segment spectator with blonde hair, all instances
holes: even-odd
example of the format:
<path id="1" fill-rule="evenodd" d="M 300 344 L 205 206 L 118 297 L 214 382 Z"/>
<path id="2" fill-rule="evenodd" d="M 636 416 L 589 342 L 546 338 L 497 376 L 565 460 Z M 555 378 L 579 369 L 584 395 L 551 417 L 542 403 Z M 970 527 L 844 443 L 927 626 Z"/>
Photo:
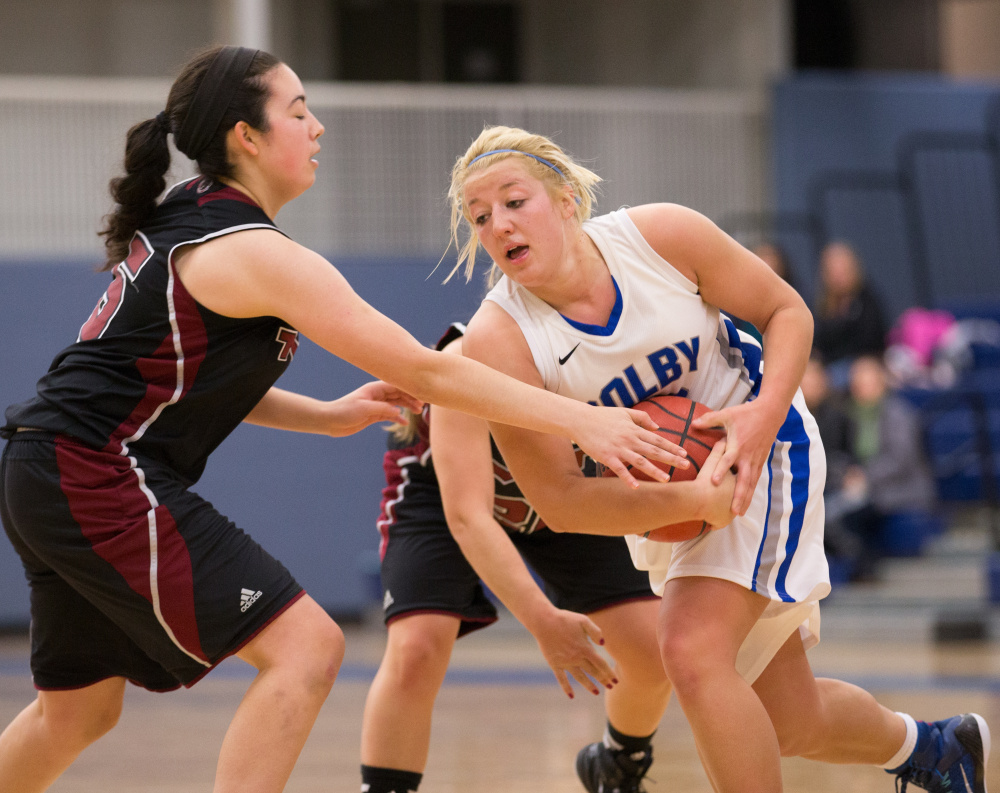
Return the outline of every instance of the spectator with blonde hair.
<path id="1" fill-rule="evenodd" d="M 821 356 L 836 387 L 842 389 L 846 387 L 848 369 L 852 360 L 861 355 L 880 355 L 885 351 L 887 329 L 882 301 L 867 281 L 859 257 L 850 245 L 840 240 L 829 244 L 822 250 L 819 275 L 820 281 L 815 310 L 814 348 Z"/>

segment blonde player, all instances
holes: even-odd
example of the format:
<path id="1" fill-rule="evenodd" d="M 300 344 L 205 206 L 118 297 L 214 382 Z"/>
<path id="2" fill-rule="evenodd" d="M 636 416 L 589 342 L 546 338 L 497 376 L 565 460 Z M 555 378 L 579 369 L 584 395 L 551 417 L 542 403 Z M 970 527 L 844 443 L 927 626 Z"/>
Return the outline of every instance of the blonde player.
<path id="1" fill-rule="evenodd" d="M 633 493 L 614 481 L 581 477 L 568 442 L 497 424 L 490 427 L 522 491 L 552 529 L 628 536 L 635 565 L 648 571 L 654 591 L 663 593 L 658 629 L 661 658 L 694 733 L 702 762 L 716 791 L 781 791 L 780 756 L 797 755 L 829 762 L 881 765 L 900 779 L 932 791 L 983 791 L 990 732 L 982 718 L 972 713 L 928 724 L 885 709 L 864 690 L 840 681 L 814 678 L 805 651 L 819 640 L 819 601 L 830 591 L 822 539 L 825 460 L 818 432 L 797 388 L 812 344 L 812 317 L 799 296 L 766 266 L 696 211 L 672 204 L 643 205 L 590 219 L 596 175 L 577 164 L 549 139 L 516 128 L 487 127 L 454 165 L 451 189 L 453 234 L 464 220 L 472 231 L 459 256 L 470 272 L 480 243 L 503 274 L 468 327 L 464 353 L 529 383 L 592 404 L 629 405 L 656 393 L 681 393 L 714 409 L 698 423 L 724 426 L 729 439 L 716 478 L 732 464 L 738 468 L 731 526 L 679 544 L 654 543 L 635 535 L 664 524 L 661 493 L 683 485 L 648 484 Z M 750 321 L 763 332 L 764 347 L 736 331 L 720 309 Z"/>

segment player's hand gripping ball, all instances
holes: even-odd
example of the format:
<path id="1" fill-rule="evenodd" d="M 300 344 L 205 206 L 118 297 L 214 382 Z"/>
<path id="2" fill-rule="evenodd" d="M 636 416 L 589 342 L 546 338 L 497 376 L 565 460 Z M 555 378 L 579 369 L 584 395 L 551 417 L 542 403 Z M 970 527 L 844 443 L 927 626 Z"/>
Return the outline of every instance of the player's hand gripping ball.
<path id="1" fill-rule="evenodd" d="M 659 431 L 671 441 L 684 448 L 691 465 L 687 468 L 679 468 L 654 461 L 656 465 L 669 473 L 672 482 L 695 480 L 716 442 L 726 436 L 722 428 L 703 430 L 692 427 L 692 422 L 704 413 L 710 412 L 710 408 L 685 397 L 673 395 L 657 395 L 632 406 L 647 413 L 659 427 Z M 664 526 L 646 533 L 648 539 L 661 542 L 676 542 L 695 538 L 711 529 L 710 525 L 702 521 L 688 521 Z M 649 481 L 649 477 L 636 469 L 633 474 L 637 479 Z M 615 476 L 612 471 L 604 469 L 603 476 Z"/>

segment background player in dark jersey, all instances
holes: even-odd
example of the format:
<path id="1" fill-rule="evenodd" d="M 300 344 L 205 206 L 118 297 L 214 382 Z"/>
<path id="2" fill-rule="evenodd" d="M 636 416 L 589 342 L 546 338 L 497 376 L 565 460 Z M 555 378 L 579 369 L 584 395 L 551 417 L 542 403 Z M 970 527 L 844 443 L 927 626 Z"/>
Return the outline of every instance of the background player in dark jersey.
<path id="1" fill-rule="evenodd" d="M 583 748 L 577 758 L 577 772 L 589 790 L 637 792 L 652 761 L 651 739 L 667 705 L 671 689 L 659 657 L 655 628 L 660 599 L 651 592 L 647 574 L 635 569 L 622 538 L 553 532 L 542 523 L 511 477 L 482 420 L 436 406 L 413 419 L 405 431 L 395 430 L 384 460 L 387 483 L 378 520 L 384 612 L 389 634 L 384 657 L 367 697 L 362 734 L 362 782 L 367 793 L 404 793 L 418 788 L 428 756 L 433 708 L 456 638 L 496 621 L 497 611 L 485 595 L 479 577 L 533 634 L 565 693 L 574 696 L 570 676 L 594 695 L 604 686 L 608 724 L 603 741 Z M 454 325 L 437 346 L 460 355 L 462 326 Z M 601 643 L 616 661 L 613 670 L 594 644 Z M 545 582 L 545 593 L 534 580 L 525 560 Z"/>
<path id="2" fill-rule="evenodd" d="M 419 406 L 410 394 L 497 421 L 565 435 L 630 480 L 625 464 L 656 472 L 644 455 L 667 462 L 680 460 L 643 414 L 596 409 L 525 386 L 465 359 L 430 351 L 361 300 L 328 261 L 283 236 L 272 222 L 280 208 L 313 185 L 322 126 L 308 109 L 300 80 L 288 66 L 257 50 L 229 47 L 206 52 L 189 62 L 171 88 L 165 111 L 129 130 L 124 175 L 110 183 L 117 205 L 104 231 L 112 282 L 73 344 L 59 355 L 39 384 L 37 397 L 8 409 L 0 487 L 0 517 L 25 566 L 32 592 L 32 669 L 39 696 L 0 734 L 0 790 L 42 791 L 119 717 L 126 679 L 158 691 L 192 684 L 222 659 L 234 654 L 259 670 L 225 735 L 218 766 L 215 791 L 276 791 L 282 789 L 340 666 L 344 648 L 341 631 L 280 564 L 190 489 L 212 451 L 241 420 L 288 430 L 338 435 L 394 415 L 387 403 Z M 375 384 L 331 404 L 272 387 L 293 356 L 300 331 L 332 353 L 397 387 Z M 180 151 L 196 161 L 201 177 L 182 183 L 157 204 L 170 163 L 169 133 Z M 676 503 L 685 517 L 699 517 L 693 490 Z"/>

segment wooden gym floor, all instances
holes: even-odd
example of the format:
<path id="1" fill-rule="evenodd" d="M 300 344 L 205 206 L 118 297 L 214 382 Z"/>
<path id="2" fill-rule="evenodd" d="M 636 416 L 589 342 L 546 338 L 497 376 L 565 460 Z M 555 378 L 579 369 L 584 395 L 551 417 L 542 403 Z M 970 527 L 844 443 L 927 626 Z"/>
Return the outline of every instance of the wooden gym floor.
<path id="1" fill-rule="evenodd" d="M 572 766 L 577 749 L 600 736 L 604 727 L 601 699 L 580 693 L 571 702 L 559 691 L 532 638 L 508 615 L 496 626 L 463 639 L 457 645 L 451 671 L 437 703 L 430 758 L 421 790 L 425 793 L 544 791 L 548 793 L 583 793 Z M 250 678 L 250 668 L 232 659 L 192 689 L 157 696 L 130 686 L 119 726 L 80 757 L 72 768 L 50 789 L 55 793 L 189 793 L 211 791 L 217 752 L 229 720 Z M 1000 732 L 1000 649 L 993 642 L 939 645 L 926 641 L 876 641 L 828 636 L 810 654 L 816 674 L 846 678 L 872 691 L 886 705 L 930 720 L 968 711 L 979 712 Z M 291 793 L 322 793 L 359 790 L 359 734 L 365 694 L 384 645 L 384 628 L 346 626 L 348 649 L 344 667 L 286 788 Z M 655 738 L 655 760 L 647 787 L 651 793 L 711 793 L 695 753 L 691 734 L 677 704 L 673 701 Z M 806 793 L 889 793 L 894 780 L 877 768 L 829 766 L 796 759 L 785 761 L 785 790 Z M 28 671 L 26 637 L 0 639 L 0 724 L 5 724 L 34 697 Z M 1000 770 L 992 760 L 988 784 L 1000 792 Z"/>

